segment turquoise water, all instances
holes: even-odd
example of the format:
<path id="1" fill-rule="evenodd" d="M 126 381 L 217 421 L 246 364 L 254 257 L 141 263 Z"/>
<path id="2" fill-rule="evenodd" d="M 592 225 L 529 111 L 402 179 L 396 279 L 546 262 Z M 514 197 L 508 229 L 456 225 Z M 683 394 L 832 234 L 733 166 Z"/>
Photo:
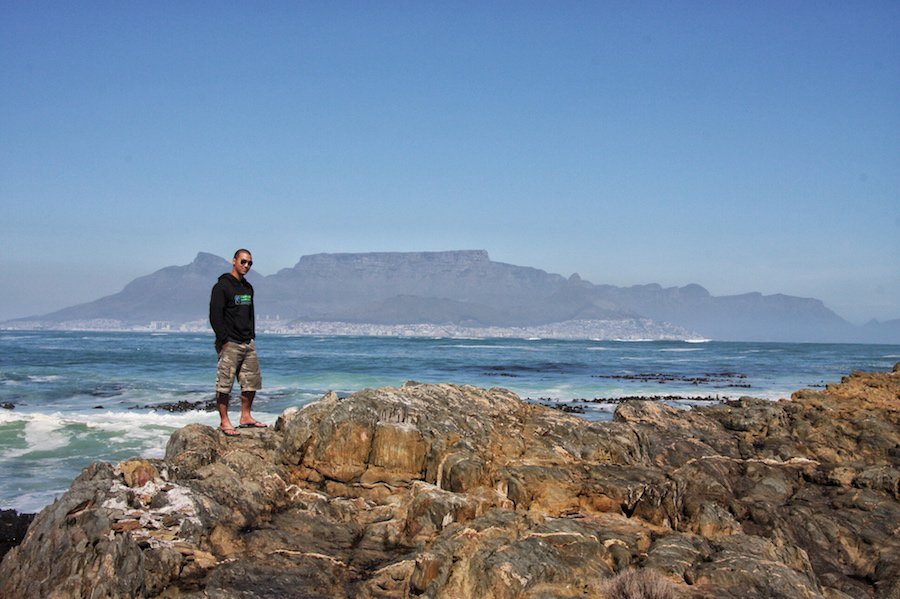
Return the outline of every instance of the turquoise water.
<path id="1" fill-rule="evenodd" d="M 583 409 L 585 419 L 608 419 L 615 405 L 602 400 L 634 395 L 697 398 L 734 398 L 745 395 L 774 399 L 786 397 L 799 388 L 825 386 L 853 370 L 890 370 L 900 359 L 900 345 L 646 342 L 266 336 L 257 339 L 265 387 L 256 397 L 255 414 L 270 425 L 285 408 L 308 404 L 331 389 L 345 395 L 367 387 L 396 386 L 410 380 L 507 387 L 524 398 L 565 403 Z M 177 334 L 0 331 L 0 404 L 13 403 L 14 409 L 0 409 L 0 508 L 34 512 L 53 501 L 85 466 L 97 460 L 115 462 L 133 456 L 162 457 L 170 432 L 195 421 L 215 427 L 218 417 L 207 411 L 172 413 L 151 407 L 179 401 L 197 402 L 211 400 L 216 358 L 210 334 Z"/>

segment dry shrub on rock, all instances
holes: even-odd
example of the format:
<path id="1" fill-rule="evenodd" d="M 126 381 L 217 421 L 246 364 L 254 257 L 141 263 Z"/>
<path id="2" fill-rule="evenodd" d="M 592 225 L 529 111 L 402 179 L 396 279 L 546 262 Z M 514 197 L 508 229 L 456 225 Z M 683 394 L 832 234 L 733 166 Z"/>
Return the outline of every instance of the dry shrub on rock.
<path id="1" fill-rule="evenodd" d="M 641 569 L 629 568 L 612 577 L 601 587 L 607 599 L 676 599 L 676 594 L 673 584 L 657 571 L 649 568 Z"/>

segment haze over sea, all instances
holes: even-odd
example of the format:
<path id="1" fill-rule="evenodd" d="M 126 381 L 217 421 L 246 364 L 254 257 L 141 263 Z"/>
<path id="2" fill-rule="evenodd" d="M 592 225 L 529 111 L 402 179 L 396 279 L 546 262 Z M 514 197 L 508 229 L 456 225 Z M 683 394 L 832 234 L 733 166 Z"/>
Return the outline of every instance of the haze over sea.
<path id="1" fill-rule="evenodd" d="M 271 425 L 287 407 L 305 405 L 332 389 L 345 395 L 367 387 L 396 386 L 410 380 L 506 387 L 533 401 L 559 402 L 593 420 L 609 419 L 616 404 L 601 400 L 632 396 L 676 396 L 699 399 L 750 396 L 774 399 L 786 397 L 799 388 L 823 386 L 854 370 L 887 370 L 900 360 L 900 345 L 881 345 L 691 342 L 639 342 L 550 340 L 365 337 L 302 337 L 263 335 L 258 340 L 265 384 L 255 403 L 257 418 Z M 170 433 L 190 423 L 217 424 L 217 417 L 210 411 L 171 412 L 153 407 L 180 401 L 203 402 L 211 399 L 216 358 L 210 334 L 179 334 L 68 332 L 4 332 L 0 332 L 0 350 L 5 358 L 0 370 L 0 404 L 14 404 L 14 408 L 0 409 L 0 508 L 29 512 L 41 509 L 60 495 L 83 468 L 94 461 L 116 462 L 132 456 L 162 457 Z M 686 406 L 698 402 L 689 399 L 672 402 Z"/>

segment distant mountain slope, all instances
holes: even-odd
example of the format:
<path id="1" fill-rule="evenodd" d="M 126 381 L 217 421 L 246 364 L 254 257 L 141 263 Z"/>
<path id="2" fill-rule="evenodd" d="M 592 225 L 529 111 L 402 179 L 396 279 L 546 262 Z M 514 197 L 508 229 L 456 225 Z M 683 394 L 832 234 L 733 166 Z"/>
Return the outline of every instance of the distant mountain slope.
<path id="1" fill-rule="evenodd" d="M 599 285 L 597 293 L 611 302 L 627 306 L 649 318 L 676 323 L 687 328 L 700 331 L 711 338 L 725 340 L 764 341 L 768 340 L 825 341 L 847 341 L 860 339 L 861 331 L 826 307 L 820 300 L 778 294 L 765 296 L 757 292 L 730 296 L 712 296 L 701 286 L 693 284 L 682 287 L 665 288 L 652 284 L 623 288 Z"/>
<path id="2" fill-rule="evenodd" d="M 264 277 L 251 272 L 250 279 L 257 291 L 257 318 L 383 324 L 452 324 L 470 327 L 521 327 L 572 321 L 604 321 L 643 318 L 692 330 L 712 339 L 754 341 L 863 341 L 900 343 L 900 320 L 857 327 L 839 317 L 818 300 L 777 294 L 767 296 L 757 293 L 716 297 L 698 284 L 667 288 L 654 284 L 625 287 L 593 284 L 574 275 L 568 278 L 534 268 L 494 262 L 484 250 L 439 252 L 318 254 L 302 257 L 295 266 Z M 206 319 L 210 289 L 219 275 L 230 270 L 230 261 L 201 251 L 190 265 L 168 267 L 132 281 L 119 293 L 29 320 L 61 322 L 113 319 L 129 324 L 143 324 L 155 320 L 179 323 Z"/>
<path id="3" fill-rule="evenodd" d="M 200 252 L 192 263 L 185 266 L 170 266 L 134 280 L 125 286 L 121 292 L 87 303 L 67 308 L 38 318 L 42 320 L 59 322 L 98 319 L 114 319 L 129 323 L 145 323 L 156 320 L 162 321 L 185 322 L 207 316 L 211 288 L 218 276 L 231 270 L 231 263 L 220 257 Z M 254 283 L 262 278 L 255 275 L 249 279 Z"/>

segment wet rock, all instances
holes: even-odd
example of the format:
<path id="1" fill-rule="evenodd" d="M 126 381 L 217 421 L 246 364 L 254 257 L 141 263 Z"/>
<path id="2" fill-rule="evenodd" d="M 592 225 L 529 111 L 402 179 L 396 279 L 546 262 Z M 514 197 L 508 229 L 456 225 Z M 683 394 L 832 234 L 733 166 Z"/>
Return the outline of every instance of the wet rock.
<path id="1" fill-rule="evenodd" d="M 699 385 L 709 385 L 718 387 L 739 388 L 751 388 L 750 384 L 746 383 L 747 375 L 740 373 L 726 371 L 715 373 L 704 373 L 693 375 L 685 375 L 666 373 L 643 373 L 619 375 L 591 375 L 595 378 L 644 382 L 655 382 L 659 384 L 675 383 Z"/>
<path id="2" fill-rule="evenodd" d="M 772 402 L 746 398 L 684 411 L 657 401 L 627 401 L 618 406 L 613 422 L 592 422 L 524 401 L 505 390 L 409 382 L 400 388 L 370 389 L 342 399 L 333 393 L 304 408 L 287 410 L 274 426 L 227 440 L 209 426 L 191 425 L 172 434 L 164 460 L 129 460 L 116 467 L 97 463 L 84 471 L 66 494 L 36 517 L 25 539 L 0 566 L 0 596 L 131 597 L 374 597 L 494 598 L 601 597 L 630 588 L 665 597 L 889 597 L 900 594 L 900 499 L 900 373 L 855 373 L 824 389 L 798 391 L 790 401 Z M 709 378 L 739 380 L 737 373 L 713 373 Z"/>
<path id="3" fill-rule="evenodd" d="M 29 514 L 19 513 L 15 510 L 0 510 L 0 560 L 11 549 L 20 543 L 24 537 L 28 527 L 34 518 L 36 514 Z"/>
<path id="4" fill-rule="evenodd" d="M 217 403 L 215 399 L 210 400 L 204 400 L 192 402 L 182 400 L 175 402 L 170 402 L 137 406 L 130 409 L 140 409 L 161 410 L 171 412 L 206 411 L 213 411 L 217 409 Z"/>
<path id="5" fill-rule="evenodd" d="M 718 395 L 712 396 L 695 396 L 673 395 L 640 395 L 636 396 L 624 396 L 612 398 L 597 398 L 590 400 L 583 400 L 595 403 L 605 403 L 616 404 L 634 401 L 658 401 L 662 402 L 666 401 L 677 402 L 719 402 L 728 400 L 728 396 L 722 396 Z"/>

